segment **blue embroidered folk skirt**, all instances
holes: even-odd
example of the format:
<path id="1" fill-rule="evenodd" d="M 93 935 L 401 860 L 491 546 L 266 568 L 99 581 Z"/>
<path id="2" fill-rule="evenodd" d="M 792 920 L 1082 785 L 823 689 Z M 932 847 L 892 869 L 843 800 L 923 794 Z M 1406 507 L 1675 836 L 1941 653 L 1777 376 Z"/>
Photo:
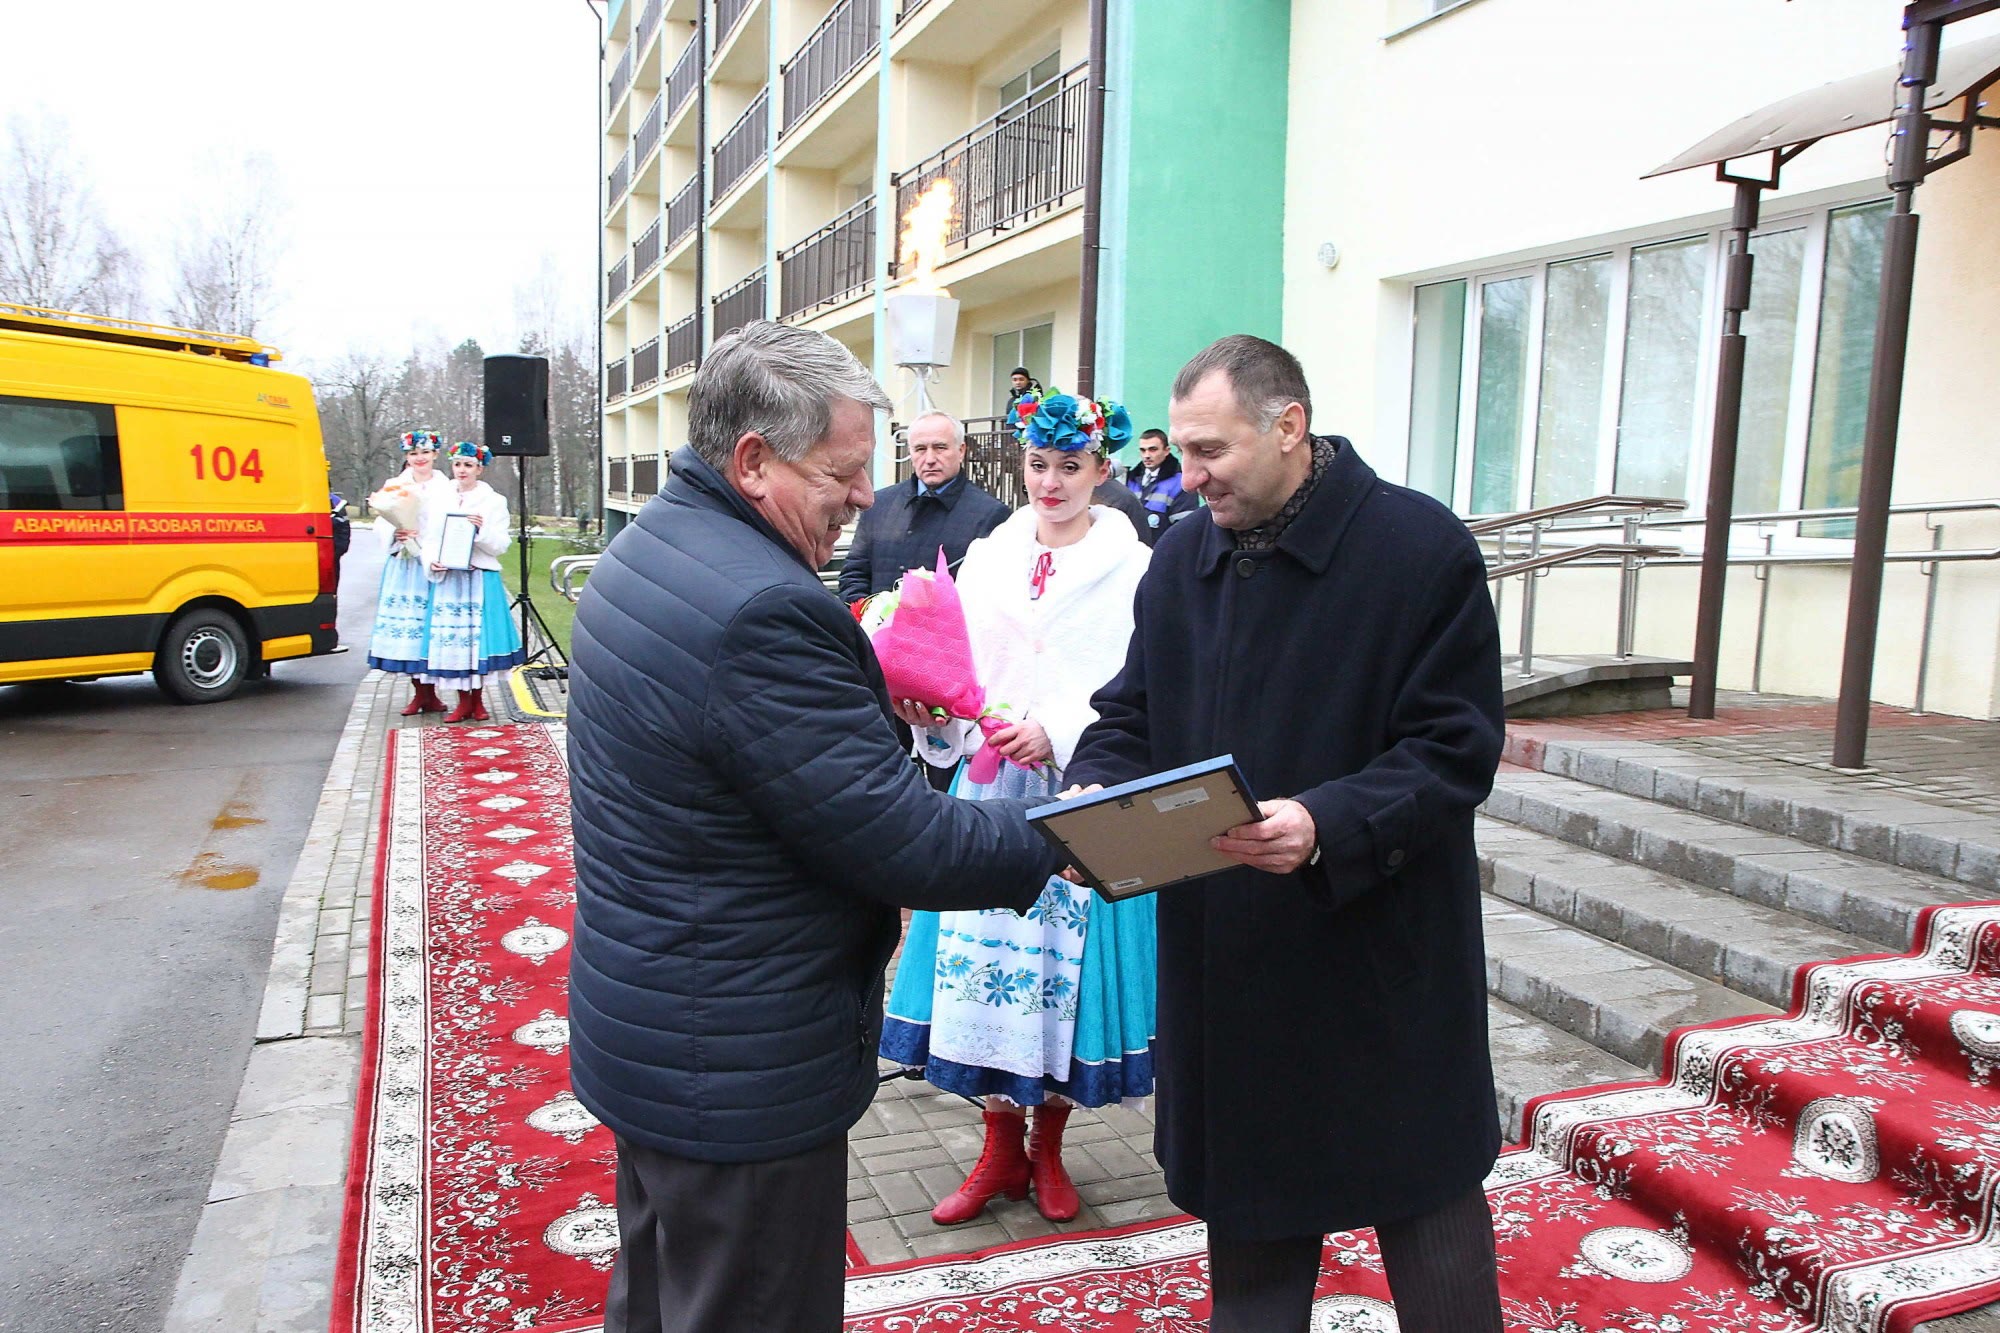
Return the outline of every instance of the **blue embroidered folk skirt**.
<path id="1" fill-rule="evenodd" d="M 1151 1095 L 1155 1028 L 1155 906 L 1151 894 L 1115 903 L 1059 878 L 1051 878 L 1026 918 L 1008 910 L 913 914 L 889 999 L 880 1050 L 883 1057 L 917 1070 L 940 1089 L 972 1096 L 1000 1095 L 1022 1106 L 1040 1105 L 1051 1092 L 1090 1107 Z M 1025 770 L 1004 763 L 993 784 L 969 784 L 961 767 L 953 794 L 970 799 L 1054 795 L 1060 784 L 1052 769 Z"/>

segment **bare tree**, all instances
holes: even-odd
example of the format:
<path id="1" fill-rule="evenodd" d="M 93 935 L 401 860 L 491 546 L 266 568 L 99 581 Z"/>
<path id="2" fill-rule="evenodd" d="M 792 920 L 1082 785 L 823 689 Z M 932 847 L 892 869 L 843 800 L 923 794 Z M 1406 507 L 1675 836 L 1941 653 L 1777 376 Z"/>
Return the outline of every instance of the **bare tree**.
<path id="1" fill-rule="evenodd" d="M 361 500 L 399 469 L 393 440 L 406 427 L 398 369 L 380 356 L 350 352 L 315 380 L 323 438 L 335 488 L 352 500 Z"/>
<path id="2" fill-rule="evenodd" d="M 90 186 L 71 170 L 77 154 L 63 121 L 44 115 L 32 120 L 18 116 L 10 120 L 6 162 L 0 170 L 0 298 L 50 308 L 126 317 L 140 314 L 141 269 L 136 258 L 107 227 Z"/>
<path id="3" fill-rule="evenodd" d="M 273 272 L 278 255 L 278 231 L 284 208 L 274 165 L 267 155 L 250 155 L 233 169 L 215 164 L 203 169 L 211 184 L 204 192 L 205 205 L 188 223 L 174 249 L 175 266 L 168 318 L 183 326 L 255 337 L 274 306 Z"/>

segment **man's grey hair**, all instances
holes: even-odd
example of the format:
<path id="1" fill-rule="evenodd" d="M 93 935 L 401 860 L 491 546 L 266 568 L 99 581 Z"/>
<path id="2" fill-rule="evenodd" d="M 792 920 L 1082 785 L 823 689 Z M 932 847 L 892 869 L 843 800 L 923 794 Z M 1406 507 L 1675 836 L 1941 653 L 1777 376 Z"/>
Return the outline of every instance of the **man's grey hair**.
<path id="1" fill-rule="evenodd" d="M 908 428 L 908 433 L 914 433 L 915 427 L 926 420 L 942 420 L 950 423 L 952 440 L 955 445 L 962 446 L 967 442 L 963 422 L 951 414 L 938 409 L 921 414 L 913 419 Z"/>
<path id="2" fill-rule="evenodd" d="M 891 401 L 872 375 L 844 346 L 825 334 L 765 320 L 756 320 L 718 341 L 699 369 L 689 389 L 689 442 L 699 457 L 720 470 L 727 470 L 738 440 L 746 433 L 761 434 L 781 459 L 797 463 L 829 434 L 835 401 L 846 397 L 879 411 L 891 410 Z"/>
<path id="3" fill-rule="evenodd" d="M 1283 347 L 1253 335 L 1241 334 L 1220 338 L 1195 356 L 1178 373 L 1172 389 L 1173 399 L 1187 398 L 1212 371 L 1221 370 L 1227 376 L 1242 414 L 1260 431 L 1269 431 L 1276 419 L 1291 402 L 1298 402 L 1304 410 L 1308 429 L 1311 421 L 1311 395 L 1300 361 Z"/>

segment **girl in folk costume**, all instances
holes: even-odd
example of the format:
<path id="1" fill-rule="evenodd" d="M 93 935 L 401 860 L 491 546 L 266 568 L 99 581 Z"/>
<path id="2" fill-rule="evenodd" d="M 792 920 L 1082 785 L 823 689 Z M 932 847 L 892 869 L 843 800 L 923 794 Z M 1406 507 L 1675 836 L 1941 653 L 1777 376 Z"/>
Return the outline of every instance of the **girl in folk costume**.
<path id="1" fill-rule="evenodd" d="M 461 692 L 446 723 L 490 720 L 481 700 L 486 676 L 523 661 L 522 640 L 508 613 L 508 602 L 499 572 L 499 558 L 510 546 L 505 498 L 479 478 L 493 456 L 486 447 L 462 440 L 447 452 L 453 478 L 446 503 L 426 511 L 423 545 L 433 585 L 428 671 L 433 680 L 454 685 Z M 469 569 L 448 569 L 438 563 L 447 515 L 466 514 L 476 529 Z"/>
<path id="2" fill-rule="evenodd" d="M 412 676 L 414 696 L 401 711 L 404 716 L 445 711 L 428 671 L 428 634 L 432 589 L 420 548 L 424 516 L 449 504 L 450 480 L 435 468 L 441 441 L 436 431 L 419 430 L 404 433 L 399 443 L 405 457 L 405 469 L 370 498 L 378 513 L 392 511 L 397 519 L 378 517 L 373 526 L 389 551 L 382 575 L 376 615 L 367 660 L 371 666 L 387 672 Z"/>
<path id="3" fill-rule="evenodd" d="M 1054 877 L 1026 918 L 1007 910 L 914 914 L 889 1002 L 881 1051 L 946 1090 L 984 1098 L 985 1147 L 969 1178 L 931 1214 L 942 1225 L 976 1217 L 993 1196 L 1025 1197 L 1032 1182 L 1037 1209 L 1052 1221 L 1074 1218 L 1080 1201 L 1060 1158 L 1064 1126 L 1073 1105 L 1097 1106 L 1151 1095 L 1154 1025 L 1154 903 L 1150 895 L 1115 903 Z M 1083 730 L 1096 718 L 1090 697 L 1122 668 L 1133 627 L 1133 599 L 1150 553 L 1122 512 L 1090 503 L 1092 492 L 1108 475 L 1106 452 L 1131 436 L 1125 410 L 1064 395 L 1030 395 L 1014 407 L 1030 504 L 969 548 L 957 576 L 974 662 L 987 699 L 1014 720 L 989 741 L 1006 760 L 993 783 L 974 783 L 962 768 L 952 790 L 970 799 L 1053 795 Z M 949 764 L 978 748 L 981 734 L 972 723 L 939 723 L 910 701 L 898 701 L 897 713 L 919 730 L 927 760 Z"/>

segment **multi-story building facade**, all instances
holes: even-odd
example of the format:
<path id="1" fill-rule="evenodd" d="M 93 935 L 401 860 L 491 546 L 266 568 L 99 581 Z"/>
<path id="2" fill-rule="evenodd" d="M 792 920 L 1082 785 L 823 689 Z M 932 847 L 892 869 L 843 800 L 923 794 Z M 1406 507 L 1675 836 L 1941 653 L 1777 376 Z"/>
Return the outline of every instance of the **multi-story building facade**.
<path id="1" fill-rule="evenodd" d="M 606 509 L 614 529 L 659 487 L 666 457 L 685 437 L 686 389 L 707 346 L 751 317 L 778 318 L 828 332 L 870 364 L 909 418 L 915 380 L 889 360 L 885 300 L 897 281 L 898 222 L 931 181 L 949 179 L 958 201 L 938 278 L 961 304 L 952 362 L 930 389 L 937 404 L 967 420 L 988 478 L 1010 475 L 1014 461 L 996 429 L 1011 370 L 1025 365 L 1043 384 L 1076 388 L 1085 315 L 1080 286 L 1092 160 L 1103 154 L 1097 347 L 1117 349 L 1090 386 L 1102 396 L 1131 396 L 1119 377 L 1134 369 L 1159 391 L 1132 406 L 1148 422 L 1162 420 L 1165 362 L 1193 340 L 1244 327 L 1277 334 L 1287 5 L 1247 0 L 1233 20 L 1230 58 L 1180 48 L 1180 35 L 1214 21 L 1192 0 L 626 0 L 612 3 L 606 59 L 604 287 Z M 1176 173 L 1204 152 L 1225 197 L 1191 206 Z M 1248 152 L 1225 152 L 1231 106 L 1242 101 L 1269 129 Z M 1105 112 L 1090 109 L 1092 25 L 1107 35 Z M 1227 87 L 1229 76 L 1256 71 L 1247 99 Z M 880 480 L 894 477 L 895 450 L 878 451 Z M 1227 266 L 1200 256 L 1227 242 Z M 1175 136 L 1194 159 L 1165 151 Z"/>

